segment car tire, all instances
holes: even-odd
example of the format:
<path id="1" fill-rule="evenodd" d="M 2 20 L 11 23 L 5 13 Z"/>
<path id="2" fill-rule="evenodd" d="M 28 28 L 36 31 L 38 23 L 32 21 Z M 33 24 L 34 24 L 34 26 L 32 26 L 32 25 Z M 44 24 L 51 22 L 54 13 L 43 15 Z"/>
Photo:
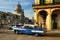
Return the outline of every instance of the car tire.
<path id="1" fill-rule="evenodd" d="M 43 36 L 46 36 L 46 33 L 44 33 Z"/>
<path id="2" fill-rule="evenodd" d="M 35 35 L 36 36 L 38 36 L 37 32 Z"/>
<path id="3" fill-rule="evenodd" d="M 16 30 L 14 30 L 15 35 L 16 34 L 18 34 L 20 33 Z"/>

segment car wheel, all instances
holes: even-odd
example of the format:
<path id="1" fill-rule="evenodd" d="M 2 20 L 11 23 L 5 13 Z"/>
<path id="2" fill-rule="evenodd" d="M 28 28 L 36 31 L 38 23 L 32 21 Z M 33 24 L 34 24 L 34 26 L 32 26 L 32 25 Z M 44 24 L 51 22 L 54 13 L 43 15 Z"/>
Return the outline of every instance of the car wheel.
<path id="1" fill-rule="evenodd" d="M 15 35 L 16 34 L 18 34 L 20 33 L 16 30 L 14 30 Z"/>
<path id="2" fill-rule="evenodd" d="M 44 33 L 43 36 L 46 36 L 46 33 Z"/>
<path id="3" fill-rule="evenodd" d="M 35 35 L 36 36 L 38 36 L 37 32 Z"/>

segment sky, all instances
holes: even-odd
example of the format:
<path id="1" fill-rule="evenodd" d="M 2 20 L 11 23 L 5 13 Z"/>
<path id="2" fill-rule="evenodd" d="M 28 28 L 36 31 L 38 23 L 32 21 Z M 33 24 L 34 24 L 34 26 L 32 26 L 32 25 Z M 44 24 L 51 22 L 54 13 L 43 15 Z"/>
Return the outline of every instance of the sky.
<path id="1" fill-rule="evenodd" d="M 4 0 L 0 0 L 0 11 L 7 12 L 12 12 L 13 13 L 16 6 L 18 2 L 19 1 L 21 6 L 22 6 L 22 8 L 24 11 L 24 15 L 29 18 L 32 19 L 30 18 L 34 17 L 34 12 L 32 8 L 33 3 L 34 5 L 34 0 Z"/>

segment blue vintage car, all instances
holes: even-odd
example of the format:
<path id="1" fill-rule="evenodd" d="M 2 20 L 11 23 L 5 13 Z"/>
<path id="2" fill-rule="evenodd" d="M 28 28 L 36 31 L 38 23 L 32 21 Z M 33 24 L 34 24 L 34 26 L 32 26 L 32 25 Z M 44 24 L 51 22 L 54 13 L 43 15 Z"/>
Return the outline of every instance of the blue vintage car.
<path id="1" fill-rule="evenodd" d="M 30 34 L 41 35 L 45 35 L 45 29 L 43 28 L 39 28 L 27 27 L 23 27 L 17 30 L 14 30 L 15 33 L 19 33 L 26 34 Z"/>

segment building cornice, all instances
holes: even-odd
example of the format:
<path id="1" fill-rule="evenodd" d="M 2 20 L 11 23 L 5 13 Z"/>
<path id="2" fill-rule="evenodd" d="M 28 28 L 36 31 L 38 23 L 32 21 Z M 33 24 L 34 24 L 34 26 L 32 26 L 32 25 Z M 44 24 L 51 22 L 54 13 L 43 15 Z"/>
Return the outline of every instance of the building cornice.
<path id="1" fill-rule="evenodd" d="M 33 9 L 42 9 L 53 8 L 60 8 L 60 4 L 52 4 L 54 5 L 50 4 L 52 5 L 33 5 Z"/>

